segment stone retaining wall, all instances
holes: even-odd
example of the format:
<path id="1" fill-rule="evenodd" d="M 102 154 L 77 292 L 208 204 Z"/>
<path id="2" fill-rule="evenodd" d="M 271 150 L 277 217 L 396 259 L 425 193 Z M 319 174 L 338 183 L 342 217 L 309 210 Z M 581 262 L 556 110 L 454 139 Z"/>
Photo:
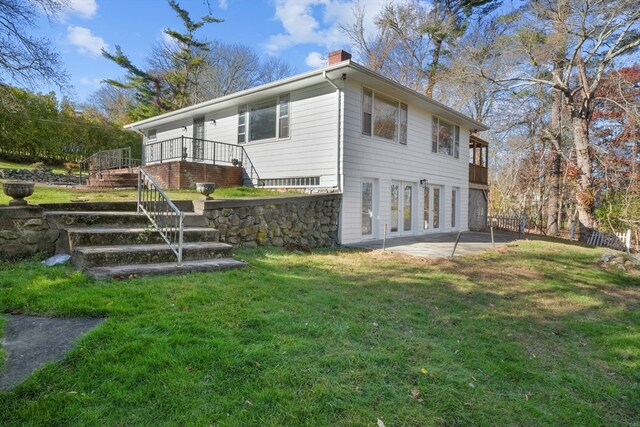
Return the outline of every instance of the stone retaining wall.
<path id="1" fill-rule="evenodd" d="M 25 169 L 0 169 L 0 179 L 25 181 L 63 185 L 75 185 L 79 184 L 79 179 L 77 176 L 68 174 L 59 174 L 51 172 L 37 171 L 32 171 Z"/>
<path id="2" fill-rule="evenodd" d="M 251 247 L 260 246 L 291 246 L 303 248 L 329 247 L 336 246 L 338 241 L 338 221 L 341 202 L 341 194 L 314 195 L 274 198 L 194 201 L 195 212 L 203 213 L 209 220 L 211 225 L 220 231 L 220 241 L 239 246 Z"/>
<path id="3" fill-rule="evenodd" d="M 40 252 L 48 254 L 53 254 L 55 250 L 55 242 L 59 234 L 58 230 L 49 226 L 48 222 L 44 219 L 42 207 L 35 205 L 27 205 L 29 206 L 9 207 L 0 207 L 0 259 L 10 259 L 28 256 Z"/>

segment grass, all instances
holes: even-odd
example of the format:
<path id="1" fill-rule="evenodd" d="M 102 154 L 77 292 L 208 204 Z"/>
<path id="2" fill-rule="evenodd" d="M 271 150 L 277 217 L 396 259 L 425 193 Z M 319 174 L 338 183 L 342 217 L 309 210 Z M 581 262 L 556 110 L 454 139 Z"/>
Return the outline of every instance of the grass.
<path id="1" fill-rule="evenodd" d="M 308 255 L 269 249 L 238 250 L 236 254 L 250 262 L 246 269 L 222 273 L 98 282 L 66 267 L 45 268 L 36 262 L 3 265 L 0 274 L 0 311 L 56 316 L 106 316 L 106 322 L 82 338 L 61 362 L 46 365 L 13 391 L 0 394 L 0 425 L 17 425 L 376 425 L 378 418 L 388 426 L 405 425 L 638 425 L 640 418 L 640 278 L 626 273 L 602 268 L 596 264 L 602 250 L 538 241 L 518 242 L 505 249 L 448 261 L 434 261 L 381 252 L 319 251 Z"/>
<path id="2" fill-rule="evenodd" d="M 32 204 L 77 202 L 98 202 L 131 201 L 136 200 L 137 196 L 137 190 L 133 189 L 107 190 L 96 190 L 83 188 L 71 187 L 52 186 L 41 184 L 35 184 L 34 194 L 27 198 L 28 202 Z M 232 198 L 255 197 L 272 197 L 284 195 L 300 195 L 297 193 L 283 192 L 279 192 L 261 188 L 243 187 L 233 187 L 231 188 L 223 188 L 217 189 L 213 197 L 217 199 Z M 173 200 L 194 200 L 203 196 L 195 190 L 169 190 L 165 192 Z M 0 206 L 8 204 L 11 198 L 3 194 L 0 194 Z"/>
<path id="3" fill-rule="evenodd" d="M 99 202 L 132 201 L 137 200 L 137 189 L 112 189 L 102 190 L 73 187 L 57 186 L 36 183 L 33 195 L 27 198 L 28 202 L 32 204 L 78 202 Z M 289 192 L 282 192 L 261 188 L 241 187 L 217 188 L 214 194 L 215 199 L 258 197 L 269 197 L 299 195 L 299 193 Z M 203 196 L 195 190 L 166 190 L 167 195 L 173 200 L 194 200 Z M 0 160 L 0 169 L 31 169 L 30 165 Z M 7 205 L 11 198 L 0 192 L 0 206 Z M 61 168 L 53 168 L 54 173 L 67 173 Z M 0 179 L 0 184 L 4 181 Z"/>

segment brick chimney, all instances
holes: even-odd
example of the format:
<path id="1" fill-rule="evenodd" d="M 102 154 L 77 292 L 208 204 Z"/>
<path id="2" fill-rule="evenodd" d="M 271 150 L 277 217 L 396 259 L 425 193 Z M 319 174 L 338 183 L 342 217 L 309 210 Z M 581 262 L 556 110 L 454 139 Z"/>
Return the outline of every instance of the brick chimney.
<path id="1" fill-rule="evenodd" d="M 329 65 L 331 65 L 344 61 L 348 60 L 352 58 L 352 56 L 350 53 L 343 50 L 339 50 L 331 52 L 328 55 L 329 61 Z"/>

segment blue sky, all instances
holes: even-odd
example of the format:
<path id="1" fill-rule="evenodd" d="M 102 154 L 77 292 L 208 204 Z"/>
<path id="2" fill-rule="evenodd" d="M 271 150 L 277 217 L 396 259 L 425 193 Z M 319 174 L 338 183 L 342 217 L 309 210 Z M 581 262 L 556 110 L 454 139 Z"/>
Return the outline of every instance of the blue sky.
<path id="1" fill-rule="evenodd" d="M 60 54 L 65 67 L 70 76 L 72 99 L 79 102 L 85 101 L 89 95 L 99 87 L 101 79 L 123 77 L 123 70 L 100 55 L 100 49 L 104 47 L 112 52 L 118 44 L 136 65 L 143 65 L 154 43 L 162 40 L 164 28 L 182 29 L 180 22 L 165 0 L 70 0 L 70 6 L 63 14 L 50 23 L 44 16 L 34 34 L 48 38 Z M 206 25 L 199 36 L 230 42 L 237 42 L 251 46 L 262 55 L 274 55 L 286 61 L 299 73 L 319 66 L 328 52 L 337 49 L 352 50 L 349 42 L 339 29 L 339 25 L 348 25 L 353 19 L 352 8 L 355 0 L 209 0 L 213 16 L 224 19 L 223 23 Z M 190 12 L 192 18 L 196 19 L 208 13 L 206 0 L 179 0 L 179 4 Z M 389 0 L 361 0 L 366 6 L 367 22 L 371 29 L 374 17 Z"/>

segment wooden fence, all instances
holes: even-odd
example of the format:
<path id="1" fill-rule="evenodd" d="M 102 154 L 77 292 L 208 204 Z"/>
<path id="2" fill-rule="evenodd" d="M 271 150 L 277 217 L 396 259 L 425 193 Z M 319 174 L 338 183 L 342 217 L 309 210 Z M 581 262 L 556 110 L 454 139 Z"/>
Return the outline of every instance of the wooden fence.
<path id="1" fill-rule="evenodd" d="M 525 230 L 526 223 L 526 219 L 523 214 L 523 216 L 511 216 L 503 215 L 499 216 L 488 216 L 488 226 L 498 229 L 503 230 L 524 234 Z"/>
<path id="2" fill-rule="evenodd" d="M 587 244 L 619 250 L 630 252 L 631 246 L 631 230 L 629 229 L 624 232 L 610 233 L 602 233 L 597 231 L 593 231 L 587 240 Z"/>

